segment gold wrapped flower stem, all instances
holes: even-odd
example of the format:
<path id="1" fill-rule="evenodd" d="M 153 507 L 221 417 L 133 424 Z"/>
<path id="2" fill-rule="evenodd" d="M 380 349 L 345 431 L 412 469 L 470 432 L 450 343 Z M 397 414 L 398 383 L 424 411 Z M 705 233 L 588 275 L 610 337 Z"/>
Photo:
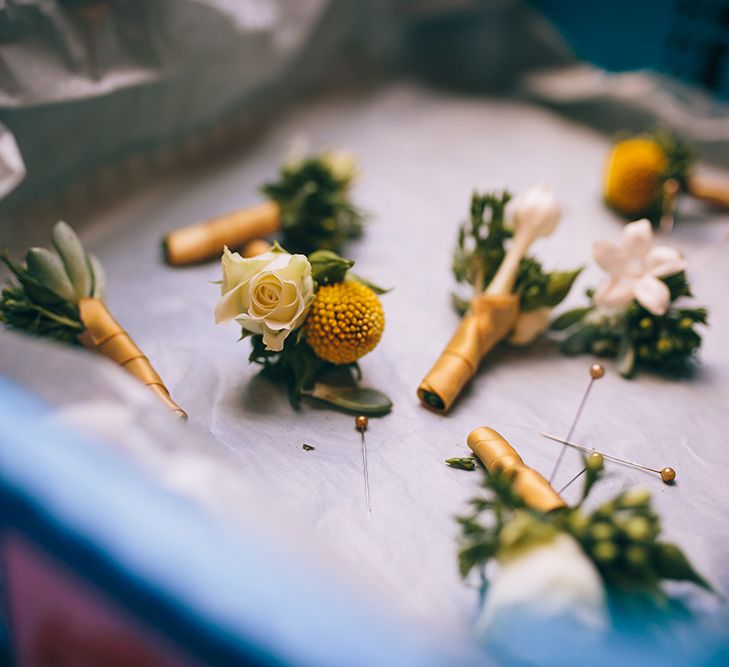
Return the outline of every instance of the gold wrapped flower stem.
<path id="1" fill-rule="evenodd" d="M 123 368 L 152 390 L 171 412 L 183 419 L 187 419 L 187 414 L 172 399 L 164 383 L 147 358 L 127 333 L 114 318 L 103 302 L 97 298 L 82 298 L 78 304 L 80 318 L 85 330 L 80 336 L 80 341 L 86 348 L 100 353 Z"/>
<path id="2" fill-rule="evenodd" d="M 349 200 L 349 191 L 356 175 L 356 166 L 352 157 L 341 153 L 324 152 L 305 159 L 293 159 L 282 167 L 278 180 L 265 184 L 261 190 L 267 200 L 254 206 L 215 217 L 168 233 L 161 242 L 164 256 L 169 265 L 180 266 L 198 263 L 220 257 L 225 247 L 236 249 L 244 248 L 248 243 L 280 232 L 287 247 L 306 253 L 319 249 L 336 249 L 345 241 L 360 235 L 363 215 Z M 255 248 L 258 255 L 262 252 L 260 244 Z"/>
<path id="3" fill-rule="evenodd" d="M 488 427 L 479 427 L 470 433 L 467 439 L 467 443 L 469 447 L 479 459 L 490 473 L 498 471 L 513 477 L 514 490 L 530 508 L 543 512 L 547 512 L 566 506 L 563 500 L 544 477 L 537 472 L 525 465 L 518 453 L 497 431 Z"/>

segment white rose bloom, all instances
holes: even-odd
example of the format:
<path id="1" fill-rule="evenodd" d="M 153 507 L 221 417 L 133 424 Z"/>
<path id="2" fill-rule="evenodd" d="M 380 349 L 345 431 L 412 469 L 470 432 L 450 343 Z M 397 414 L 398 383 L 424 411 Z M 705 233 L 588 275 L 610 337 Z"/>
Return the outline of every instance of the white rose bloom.
<path id="1" fill-rule="evenodd" d="M 486 640 L 518 632 L 519 628 L 529 628 L 529 622 L 558 621 L 574 623 L 589 630 L 604 630 L 607 625 L 607 611 L 605 591 L 600 575 L 574 538 L 564 533 L 558 533 L 552 540 L 539 544 L 500 563 L 496 574 L 489 582 L 482 614 L 477 624 L 477 631 Z"/>
<path id="2" fill-rule="evenodd" d="M 515 326 L 508 340 L 508 342 L 514 345 L 527 345 L 533 342 L 547 327 L 549 323 L 552 311 L 552 307 L 543 307 L 532 310 L 523 312 L 519 316 Z"/>
<path id="3" fill-rule="evenodd" d="M 537 185 L 525 191 L 516 198 L 510 208 L 516 226 L 525 224 L 530 227 L 540 228 L 540 235 L 548 237 L 557 227 L 560 219 L 561 211 L 555 195 L 551 188 L 546 185 Z"/>
<path id="4" fill-rule="evenodd" d="M 292 255 L 276 247 L 270 251 L 251 258 L 246 258 L 225 248 L 222 260 L 223 277 L 221 289 L 222 296 L 215 309 L 216 324 L 234 319 L 246 330 L 255 334 L 262 334 L 266 350 L 281 351 L 288 335 L 303 323 L 314 298 L 314 285 L 311 273 L 311 266 L 305 255 Z"/>

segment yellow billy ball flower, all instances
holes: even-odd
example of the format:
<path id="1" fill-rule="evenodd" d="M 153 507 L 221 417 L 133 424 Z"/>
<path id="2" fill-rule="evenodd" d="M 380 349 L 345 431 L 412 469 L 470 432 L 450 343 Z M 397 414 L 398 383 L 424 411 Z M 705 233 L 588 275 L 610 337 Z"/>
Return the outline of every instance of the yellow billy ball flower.
<path id="1" fill-rule="evenodd" d="M 356 282 L 343 282 L 319 288 L 306 321 L 305 337 L 307 342 L 319 358 L 337 365 L 352 363 L 374 349 L 381 337 L 384 327 L 384 313 L 380 300 L 371 288 Z"/>
<path id="2" fill-rule="evenodd" d="M 660 198 L 661 177 L 669 165 L 665 152 L 655 141 L 645 138 L 633 138 L 616 143 L 609 156 L 604 183 L 604 198 L 608 205 L 625 216 L 638 216 L 648 213 Z"/>

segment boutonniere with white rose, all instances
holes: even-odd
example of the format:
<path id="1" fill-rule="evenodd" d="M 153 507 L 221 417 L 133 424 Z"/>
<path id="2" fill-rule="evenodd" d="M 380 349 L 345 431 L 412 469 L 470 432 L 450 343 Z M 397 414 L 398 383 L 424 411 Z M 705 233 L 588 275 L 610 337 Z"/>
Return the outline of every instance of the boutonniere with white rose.
<path id="1" fill-rule="evenodd" d="M 0 257 L 16 279 L 0 293 L 0 319 L 8 328 L 72 345 L 79 345 L 101 354 L 120 366 L 150 388 L 172 413 L 186 419 L 186 414 L 172 399 L 164 383 L 147 358 L 127 333 L 114 318 L 104 303 L 106 277 L 102 265 L 96 257 L 86 251 L 74 230 L 61 220 L 52 229 L 52 242 L 56 252 L 40 247 L 28 249 L 25 265 L 14 262 L 6 252 Z"/>
<path id="2" fill-rule="evenodd" d="M 248 259 L 226 248 L 222 258 L 221 298 L 216 307 L 215 318 L 218 323 L 234 320 L 241 326 L 243 338 L 250 338 L 253 347 L 248 361 L 262 365 L 265 377 L 286 384 L 291 405 L 298 407 L 303 396 L 317 399 L 340 409 L 361 414 L 378 415 L 388 413 L 393 404 L 382 391 L 359 387 L 356 382 L 360 375 L 358 361 L 376 347 L 383 333 L 385 318 L 379 295 L 386 291 L 352 273 L 353 261 L 344 259 L 331 251 L 319 250 L 309 255 L 291 254 L 275 244 L 269 251 Z"/>
<path id="3" fill-rule="evenodd" d="M 453 261 L 453 272 L 462 292 L 453 296 L 454 307 L 462 317 L 461 323 L 440 357 L 418 388 L 418 396 L 426 407 L 441 413 L 447 412 L 470 379 L 487 353 L 503 338 L 515 345 L 529 345 L 548 327 L 552 309 L 567 296 L 580 270 L 547 272 L 536 258 L 527 254 L 532 241 L 555 232 L 560 218 L 560 207 L 551 189 L 545 186 L 535 186 L 512 201 L 508 191 L 473 195 L 471 202 L 470 218 L 459 230 L 457 246 Z"/>
<path id="4" fill-rule="evenodd" d="M 169 264 L 178 266 L 196 263 L 219 257 L 225 247 L 236 249 L 278 233 L 284 246 L 298 252 L 308 253 L 318 249 L 339 250 L 344 242 L 361 234 L 364 214 L 351 200 L 350 192 L 358 173 L 356 161 L 350 153 L 326 151 L 309 157 L 294 155 L 282 166 L 278 179 L 264 184 L 261 190 L 266 200 L 257 205 L 222 215 L 169 233 L 162 242 L 165 259 Z"/>
<path id="5" fill-rule="evenodd" d="M 484 473 L 483 485 L 484 493 L 470 501 L 471 513 L 458 519 L 462 529 L 459 554 L 460 572 L 465 578 L 473 571 L 480 571 L 483 584 L 483 606 L 476 628 L 483 641 L 507 644 L 512 637 L 519 645 L 510 647 L 517 653 L 526 650 L 518 638 L 522 626 L 534 631 L 534 622 L 557 621 L 574 631 L 573 640 L 579 642 L 581 634 L 601 633 L 608 628 L 613 618 L 624 618 L 625 613 L 668 610 L 670 601 L 663 587 L 666 581 L 688 581 L 712 592 L 712 587 L 693 567 L 678 546 L 661 540 L 661 520 L 652 507 L 649 493 L 641 489 L 623 491 L 613 498 L 588 510 L 585 505 L 591 490 L 603 473 L 603 459 L 598 453 L 585 459 L 586 475 L 582 497 L 575 506 L 563 505 L 549 511 L 538 511 L 519 491 L 519 476 L 499 469 Z"/>
<path id="6" fill-rule="evenodd" d="M 588 290 L 589 305 L 565 312 L 552 323 L 551 328 L 562 333 L 561 350 L 568 355 L 588 353 L 617 359 L 619 370 L 624 377 L 632 377 L 639 366 L 672 376 L 681 376 L 690 371 L 702 339 L 696 327 L 707 323 L 708 313 L 707 308 L 683 306 L 679 301 L 692 296 L 686 272 L 688 263 L 678 250 L 664 245 L 653 245 L 653 229 L 647 219 L 625 225 L 619 246 L 608 241 L 599 241 L 593 245 L 593 259 L 608 274 L 596 290 Z"/>

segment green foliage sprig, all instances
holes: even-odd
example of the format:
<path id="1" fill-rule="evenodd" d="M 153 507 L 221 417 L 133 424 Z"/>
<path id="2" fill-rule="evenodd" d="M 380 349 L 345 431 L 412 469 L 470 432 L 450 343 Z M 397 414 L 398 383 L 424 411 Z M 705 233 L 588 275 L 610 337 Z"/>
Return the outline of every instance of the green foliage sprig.
<path id="1" fill-rule="evenodd" d="M 262 375 L 273 381 L 285 384 L 292 407 L 299 409 L 302 397 L 309 397 L 325 402 L 342 410 L 359 414 L 378 415 L 386 414 L 392 407 L 392 402 L 384 393 L 376 389 L 359 387 L 356 383 L 362 378 L 358 363 L 336 365 L 319 358 L 307 343 L 304 337 L 303 326 L 285 340 L 283 349 L 278 352 L 265 349 L 262 335 L 243 332 L 244 336 L 251 336 L 252 346 L 249 361 L 263 366 Z M 379 294 L 384 294 L 385 290 L 359 277 L 351 272 L 354 262 L 343 258 L 329 250 L 319 250 L 309 255 L 315 287 L 334 284 L 347 280 L 353 280 L 366 285 Z"/>
<path id="2" fill-rule="evenodd" d="M 642 490 L 625 491 L 590 511 L 585 508 L 585 502 L 591 490 L 603 475 L 603 460 L 598 454 L 585 458 L 586 475 L 581 499 L 576 505 L 543 513 L 528 507 L 514 489 L 512 478 L 500 472 L 484 473 L 483 486 L 485 493 L 470 501 L 471 513 L 457 519 L 462 529 L 459 557 L 460 572 L 465 577 L 473 568 L 482 568 L 492 559 L 513 554 L 549 540 L 561 532 L 571 535 L 579 544 L 587 557 L 592 561 L 602 577 L 608 593 L 618 597 L 629 595 L 646 597 L 661 606 L 669 601 L 661 584 L 666 581 L 688 581 L 712 592 L 711 586 L 693 567 L 678 546 L 660 540 L 661 520 L 652 507 L 649 492 Z"/>
<path id="3" fill-rule="evenodd" d="M 561 332 L 560 348 L 567 356 L 588 353 L 605 357 L 616 358 L 620 373 L 625 377 L 632 377 L 640 367 L 674 377 L 686 376 L 692 370 L 696 353 L 703 341 L 696 325 L 707 325 L 708 310 L 698 307 L 679 307 L 674 304 L 679 298 L 692 296 L 686 274 L 681 272 L 661 279 L 670 289 L 671 305 L 664 315 L 654 315 L 635 300 L 623 311 L 616 313 L 599 308 L 594 303 L 592 290 L 586 292 L 591 305 L 565 312 L 554 320 L 550 325 L 553 331 Z"/>
<path id="4" fill-rule="evenodd" d="M 497 192 L 472 195 L 469 220 L 460 227 L 452 264 L 452 269 L 457 282 L 470 285 L 472 289 L 480 291 L 486 288 L 493 278 L 506 253 L 505 244 L 514 234 L 505 221 L 506 206 L 512 197 L 508 191 Z M 520 297 L 520 307 L 522 312 L 544 307 L 554 307 L 566 297 L 581 269 L 563 272 L 545 272 L 540 262 L 531 255 L 521 260 L 514 290 Z M 469 308 L 469 301 L 453 294 L 454 306 L 461 316 Z"/>
<path id="5" fill-rule="evenodd" d="M 281 223 L 283 244 L 293 252 L 308 253 L 318 249 L 338 250 L 344 242 L 360 236 L 365 215 L 350 199 L 350 189 L 355 177 L 355 170 L 353 162 L 338 167 L 337 161 L 348 161 L 347 157 L 339 154 L 323 153 L 318 155 L 288 162 L 281 168 L 278 180 L 263 184 L 262 192 L 277 203 L 281 210 Z"/>

